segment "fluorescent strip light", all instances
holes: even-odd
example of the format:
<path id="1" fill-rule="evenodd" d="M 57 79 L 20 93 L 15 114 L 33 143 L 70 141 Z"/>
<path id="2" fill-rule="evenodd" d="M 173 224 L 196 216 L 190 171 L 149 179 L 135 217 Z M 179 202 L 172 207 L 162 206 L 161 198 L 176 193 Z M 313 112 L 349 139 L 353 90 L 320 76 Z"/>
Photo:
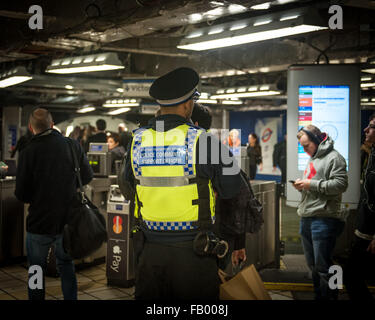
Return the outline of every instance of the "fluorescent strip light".
<path id="1" fill-rule="evenodd" d="M 59 74 L 78 73 L 88 72 L 103 71 L 112 70 L 123 69 L 124 67 L 119 59 L 115 53 L 102 53 L 100 54 L 93 54 L 85 56 L 76 57 L 65 59 L 61 59 L 53 60 L 50 66 L 47 67 L 46 72 Z"/>
<path id="2" fill-rule="evenodd" d="M 215 1 L 210 1 L 210 4 L 214 6 L 222 6 L 225 4 L 223 2 Z"/>
<path id="3" fill-rule="evenodd" d="M 204 13 L 205 16 L 220 16 L 224 14 L 224 8 L 222 7 L 217 7 L 217 8 L 210 10 Z"/>
<path id="4" fill-rule="evenodd" d="M 233 14 L 245 11 L 247 10 L 247 8 L 241 5 L 236 4 L 233 4 L 229 5 L 228 9 L 231 14 Z"/>
<path id="5" fill-rule="evenodd" d="M 79 109 L 75 112 L 80 113 L 85 113 L 90 112 L 95 110 L 95 107 L 87 107 Z"/>
<path id="6" fill-rule="evenodd" d="M 224 28 L 214 28 L 208 32 L 208 35 L 216 34 L 220 33 L 224 31 Z"/>
<path id="7" fill-rule="evenodd" d="M 235 101 L 231 100 L 233 101 L 228 100 L 224 100 L 223 99 L 222 104 L 229 105 L 239 105 L 244 103 L 241 101 Z"/>
<path id="8" fill-rule="evenodd" d="M 261 4 L 251 6 L 250 9 L 257 10 L 266 10 L 270 8 L 271 3 L 269 2 Z"/>
<path id="9" fill-rule="evenodd" d="M 316 26 L 312 25 L 298 25 L 300 26 L 288 27 L 275 30 L 271 30 L 258 32 L 242 35 L 213 40 L 203 41 L 201 42 L 176 46 L 180 49 L 183 49 L 199 51 L 232 46 L 248 43 L 267 40 L 272 39 L 293 35 L 327 29 L 327 27 Z"/>
<path id="10" fill-rule="evenodd" d="M 229 30 L 232 31 L 239 30 L 244 28 L 247 27 L 247 24 L 240 24 L 232 26 Z"/>
<path id="11" fill-rule="evenodd" d="M 32 79 L 32 77 L 30 76 L 11 76 L 13 77 L 2 79 L 4 80 L 0 80 L 0 88 L 3 88 L 18 84 Z"/>
<path id="12" fill-rule="evenodd" d="M 25 67 L 21 66 L 19 66 L 1 74 L 0 75 L 0 88 L 3 88 L 15 85 L 32 79 L 32 77 L 28 72 Z"/>
<path id="13" fill-rule="evenodd" d="M 368 102 L 369 100 L 369 98 L 363 98 L 362 97 L 361 102 Z"/>
<path id="14" fill-rule="evenodd" d="M 375 83 L 361 83 L 360 87 L 361 85 L 361 88 L 371 87 L 374 87 L 375 85 Z"/>
<path id="15" fill-rule="evenodd" d="M 361 105 L 367 105 L 365 106 L 370 105 L 372 105 L 370 106 L 375 105 L 375 102 L 367 102 L 365 103 L 361 103 Z"/>
<path id="16" fill-rule="evenodd" d="M 69 85 L 65 85 L 65 89 L 66 89 L 70 90 L 74 88 L 73 86 Z"/>
<path id="17" fill-rule="evenodd" d="M 121 109 L 114 110 L 107 113 L 109 115 L 116 115 L 127 112 L 132 109 L 130 108 L 119 108 Z"/>
<path id="18" fill-rule="evenodd" d="M 107 104 L 108 103 L 104 104 L 101 106 L 108 108 L 125 107 L 136 107 L 140 105 L 139 103 L 117 103 L 115 104 L 111 103 Z"/>
<path id="19" fill-rule="evenodd" d="M 368 69 L 363 69 L 362 71 L 369 73 L 375 74 L 375 68 L 372 68 Z"/>
<path id="20" fill-rule="evenodd" d="M 186 37 L 186 38 L 190 38 L 188 39 L 193 38 L 199 37 L 203 35 L 203 32 L 195 32 L 191 34 Z"/>
<path id="21" fill-rule="evenodd" d="M 240 93 L 228 94 L 214 95 L 210 97 L 213 99 L 219 99 L 238 98 L 253 97 L 262 96 L 266 96 L 277 95 L 281 93 L 278 91 L 263 91 L 261 92 L 250 92 Z"/>
<path id="22" fill-rule="evenodd" d="M 117 88 L 116 91 L 122 93 L 124 92 L 124 89 L 122 88 Z"/>
<path id="23" fill-rule="evenodd" d="M 200 99 L 196 102 L 200 103 L 215 104 L 219 103 L 218 102 L 217 100 L 211 99 Z"/>
<path id="24" fill-rule="evenodd" d="M 285 21 L 295 19 L 299 17 L 299 15 L 293 15 L 291 16 L 287 16 L 280 18 L 279 22 L 280 21 Z"/>
<path id="25" fill-rule="evenodd" d="M 265 21 L 261 21 L 254 23 L 254 27 L 257 26 L 264 25 L 272 22 L 272 20 L 263 20 Z"/>
<path id="26" fill-rule="evenodd" d="M 50 73 L 64 74 L 75 73 L 88 72 L 101 71 L 112 70 L 123 69 L 124 67 L 125 66 L 107 65 L 101 65 L 97 66 L 77 67 L 70 67 L 58 69 L 50 70 L 46 71 Z"/>
<path id="27" fill-rule="evenodd" d="M 202 15 L 198 13 L 194 13 L 194 14 L 189 15 L 189 20 L 191 23 L 198 22 L 202 20 Z"/>
<path id="28" fill-rule="evenodd" d="M 361 81 L 369 81 L 373 78 L 371 77 L 363 77 L 362 76 Z"/>

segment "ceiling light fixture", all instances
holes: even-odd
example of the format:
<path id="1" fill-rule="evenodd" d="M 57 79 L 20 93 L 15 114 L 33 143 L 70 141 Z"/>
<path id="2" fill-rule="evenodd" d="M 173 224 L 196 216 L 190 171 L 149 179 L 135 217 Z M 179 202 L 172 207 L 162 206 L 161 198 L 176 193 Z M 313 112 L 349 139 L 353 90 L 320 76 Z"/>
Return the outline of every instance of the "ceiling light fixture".
<path id="1" fill-rule="evenodd" d="M 81 108 L 76 111 L 78 113 L 85 113 L 90 112 L 95 110 L 97 108 L 90 106 L 85 106 Z"/>
<path id="2" fill-rule="evenodd" d="M 375 74 L 375 66 L 373 68 L 373 64 L 374 66 L 375 64 L 375 58 L 372 58 L 370 62 L 369 60 L 369 66 L 366 66 L 366 69 L 362 69 L 363 72 L 372 73 L 370 74 Z"/>
<path id="3" fill-rule="evenodd" d="M 129 107 L 138 107 L 140 104 L 138 100 L 134 99 L 115 99 L 113 100 L 108 100 L 101 106 L 108 108 Z"/>
<path id="4" fill-rule="evenodd" d="M 200 103 L 211 104 L 218 104 L 218 101 L 214 99 L 200 99 L 196 102 Z"/>
<path id="5" fill-rule="evenodd" d="M 260 85 L 256 86 L 253 86 L 246 88 L 243 87 L 227 89 L 224 94 L 222 90 L 218 90 L 217 93 L 211 96 L 210 99 L 219 99 L 242 98 L 248 98 L 255 97 L 268 96 L 279 95 L 281 92 L 277 89 L 275 85 Z"/>
<path id="6" fill-rule="evenodd" d="M 221 103 L 225 105 L 240 105 L 244 103 L 240 100 L 223 100 Z"/>
<path id="7" fill-rule="evenodd" d="M 368 81 L 372 80 L 372 77 L 361 77 L 361 81 Z"/>
<path id="8" fill-rule="evenodd" d="M 53 60 L 51 64 L 47 68 L 45 72 L 62 74 L 79 73 L 87 72 L 104 71 L 121 69 L 125 68 L 120 61 L 115 53 L 103 53 L 99 54 L 94 54 L 86 56 L 74 57 Z"/>
<path id="9" fill-rule="evenodd" d="M 3 88 L 15 85 L 32 79 L 32 77 L 27 71 L 25 67 L 21 66 L 12 69 L 6 72 L 0 73 L 0 88 Z"/>
<path id="10" fill-rule="evenodd" d="M 132 109 L 130 108 L 118 108 L 120 109 L 113 110 L 107 113 L 109 115 L 116 115 L 127 112 Z"/>
<path id="11" fill-rule="evenodd" d="M 236 4 L 233 4 L 229 5 L 228 9 L 231 14 L 234 14 L 246 11 L 247 9 L 246 7 L 241 5 Z"/>
<path id="12" fill-rule="evenodd" d="M 271 4 L 270 2 L 267 2 L 265 3 L 251 6 L 250 9 L 255 10 L 265 10 L 269 9 Z"/>
<path id="13" fill-rule="evenodd" d="M 229 22 L 215 27 L 225 29 L 218 34 L 209 34 L 213 27 L 208 27 L 193 31 L 183 39 L 177 47 L 180 49 L 200 51 L 237 45 L 272 39 L 327 29 L 327 22 L 322 20 L 316 11 L 305 8 L 300 8 L 282 12 L 268 14 L 261 17 L 255 17 L 234 22 Z M 237 30 L 235 26 L 242 26 L 245 25 L 247 26 Z M 286 21 L 285 17 L 289 17 Z"/>
<path id="14" fill-rule="evenodd" d="M 375 87 L 375 83 L 361 83 L 360 87 L 361 85 L 361 88 Z"/>

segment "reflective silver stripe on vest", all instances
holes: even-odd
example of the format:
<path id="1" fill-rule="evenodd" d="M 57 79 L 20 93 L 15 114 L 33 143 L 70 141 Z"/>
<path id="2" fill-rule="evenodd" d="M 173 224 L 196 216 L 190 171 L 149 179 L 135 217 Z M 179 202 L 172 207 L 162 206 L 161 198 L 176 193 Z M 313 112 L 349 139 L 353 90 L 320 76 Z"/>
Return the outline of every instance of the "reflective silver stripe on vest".
<path id="1" fill-rule="evenodd" d="M 140 185 L 142 186 L 151 187 L 175 187 L 188 185 L 197 182 L 190 182 L 191 178 L 195 178 L 195 176 L 190 176 L 164 177 L 150 177 L 138 176 L 137 179 L 138 180 Z"/>
<path id="2" fill-rule="evenodd" d="M 194 146 L 195 140 L 198 132 L 197 128 L 189 127 L 186 136 L 185 140 L 185 144 L 187 147 L 187 160 L 184 166 L 184 175 L 187 176 L 193 176 L 194 174 L 194 166 L 193 168 L 194 161 L 193 156 Z"/>
<path id="3" fill-rule="evenodd" d="M 134 135 L 133 158 L 133 166 L 136 178 L 137 176 L 138 178 L 141 174 L 141 169 L 138 165 L 139 161 L 139 157 L 142 139 L 142 135 L 145 130 L 145 129 L 142 128 L 135 131 Z"/>

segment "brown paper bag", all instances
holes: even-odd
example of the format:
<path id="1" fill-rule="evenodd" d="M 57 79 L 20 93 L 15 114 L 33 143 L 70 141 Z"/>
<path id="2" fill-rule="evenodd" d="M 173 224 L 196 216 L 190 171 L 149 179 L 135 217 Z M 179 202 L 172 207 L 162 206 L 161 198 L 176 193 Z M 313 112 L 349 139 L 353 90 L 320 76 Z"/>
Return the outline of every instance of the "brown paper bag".
<path id="1" fill-rule="evenodd" d="M 253 264 L 241 271 L 235 276 L 231 279 L 227 281 L 224 276 L 226 276 L 224 272 L 220 270 L 219 272 L 219 276 L 223 282 L 220 286 L 220 299 L 223 300 L 271 300 L 270 296 L 266 290 L 262 281 L 257 271 Z"/>

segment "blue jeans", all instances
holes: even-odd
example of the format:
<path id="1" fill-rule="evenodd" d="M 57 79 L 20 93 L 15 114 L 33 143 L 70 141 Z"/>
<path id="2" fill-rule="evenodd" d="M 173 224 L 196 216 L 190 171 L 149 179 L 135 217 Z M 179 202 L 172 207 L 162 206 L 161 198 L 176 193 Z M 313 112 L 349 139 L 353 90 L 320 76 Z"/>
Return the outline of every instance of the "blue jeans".
<path id="1" fill-rule="evenodd" d="M 300 231 L 305 257 L 308 265 L 312 272 L 315 296 L 316 299 L 337 299 L 338 291 L 329 289 L 328 282 L 331 275 L 327 272 L 332 264 L 332 254 L 335 247 L 337 237 L 340 235 L 344 228 L 345 224 L 343 221 L 333 218 L 327 218 L 309 217 L 307 218 L 302 218 L 300 224 Z"/>
<path id="2" fill-rule="evenodd" d="M 33 265 L 39 265 L 43 271 L 43 289 L 31 289 L 28 287 L 29 300 L 45 300 L 45 281 L 44 276 L 46 269 L 48 252 L 51 245 L 55 245 L 56 260 L 60 275 L 61 278 L 62 290 L 64 296 L 64 300 L 77 300 L 77 283 L 74 264 L 71 257 L 64 252 L 62 241 L 62 235 L 55 235 L 57 236 L 35 234 L 27 232 L 26 239 L 27 258 L 30 266 Z"/>

